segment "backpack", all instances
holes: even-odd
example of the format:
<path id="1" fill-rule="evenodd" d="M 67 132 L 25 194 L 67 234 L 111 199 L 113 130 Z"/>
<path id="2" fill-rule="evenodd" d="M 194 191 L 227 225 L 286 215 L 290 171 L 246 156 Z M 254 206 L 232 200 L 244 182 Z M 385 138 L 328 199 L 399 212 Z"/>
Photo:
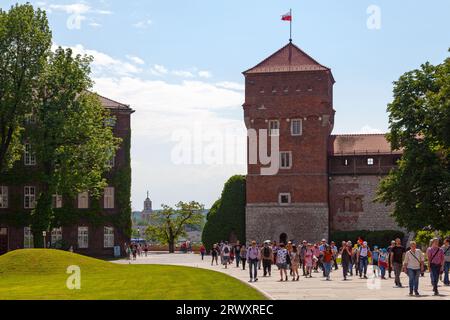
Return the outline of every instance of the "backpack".
<path id="1" fill-rule="evenodd" d="M 225 254 L 228 254 L 229 253 L 229 249 L 228 246 L 225 246 L 224 251 Z"/>
<path id="2" fill-rule="evenodd" d="M 268 247 L 264 247 L 263 252 L 263 254 L 265 258 L 269 258 L 270 256 L 270 249 Z"/>

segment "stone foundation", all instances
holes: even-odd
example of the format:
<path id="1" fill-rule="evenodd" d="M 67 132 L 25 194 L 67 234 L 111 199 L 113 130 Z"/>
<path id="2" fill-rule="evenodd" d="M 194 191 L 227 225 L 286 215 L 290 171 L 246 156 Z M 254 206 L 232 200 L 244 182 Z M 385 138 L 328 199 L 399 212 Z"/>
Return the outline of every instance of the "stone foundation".
<path id="1" fill-rule="evenodd" d="M 295 203 L 288 206 L 281 206 L 275 203 L 271 204 L 248 204 L 246 208 L 246 237 L 247 241 L 255 240 L 259 242 L 266 240 L 280 240 L 280 235 L 284 233 L 287 235 L 287 240 L 294 240 L 298 242 L 305 240 L 312 242 L 327 238 L 329 230 L 328 207 L 327 203 Z"/>

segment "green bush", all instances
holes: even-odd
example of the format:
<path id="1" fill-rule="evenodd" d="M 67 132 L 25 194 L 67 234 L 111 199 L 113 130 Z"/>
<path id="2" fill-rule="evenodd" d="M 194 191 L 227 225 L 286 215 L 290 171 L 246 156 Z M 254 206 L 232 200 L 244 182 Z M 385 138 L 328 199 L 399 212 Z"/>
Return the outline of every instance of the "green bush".
<path id="1" fill-rule="evenodd" d="M 436 237 L 436 235 L 435 231 L 427 230 L 421 230 L 417 232 L 414 240 L 416 241 L 418 245 L 425 248 L 429 246 L 430 240 Z M 450 231 L 438 231 L 437 233 L 437 237 L 441 239 L 441 241 L 446 238 L 450 236 Z"/>
<path id="2" fill-rule="evenodd" d="M 391 241 L 397 238 L 403 239 L 405 235 L 403 232 L 394 230 L 368 231 L 366 230 L 357 230 L 353 231 L 337 231 L 331 232 L 331 236 L 330 240 L 336 241 L 335 242 L 338 247 L 344 241 L 351 241 L 354 245 L 360 236 L 364 241 L 367 241 L 369 246 L 372 247 L 375 245 L 379 246 L 381 248 L 389 246 Z"/>
<path id="3" fill-rule="evenodd" d="M 202 241 L 208 251 L 212 248 L 213 244 L 223 240 L 229 240 L 231 234 L 235 234 L 242 244 L 245 240 L 245 208 L 246 200 L 245 177 L 241 175 L 234 175 L 225 184 L 221 196 L 221 198 L 214 203 L 207 216 L 207 220 L 203 229 L 202 236 Z"/>

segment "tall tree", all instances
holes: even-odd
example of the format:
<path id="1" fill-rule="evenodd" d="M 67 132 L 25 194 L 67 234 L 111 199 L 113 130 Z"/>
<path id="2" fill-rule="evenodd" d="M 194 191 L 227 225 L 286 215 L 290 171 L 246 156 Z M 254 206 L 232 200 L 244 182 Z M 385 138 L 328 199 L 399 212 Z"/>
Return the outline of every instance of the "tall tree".
<path id="1" fill-rule="evenodd" d="M 52 196 L 56 194 L 74 196 L 79 192 L 88 191 L 94 196 L 98 196 L 107 183 L 103 175 L 109 168 L 108 162 L 118 147 L 120 139 L 114 137 L 111 127 L 107 125 L 110 114 L 101 104 L 99 97 L 88 91 L 93 86 L 89 76 L 91 57 L 74 56 L 71 50 L 58 48 L 49 58 L 49 62 L 41 77 L 41 85 L 38 95 L 40 100 L 36 110 L 36 125 L 27 128 L 32 149 L 36 154 L 37 161 L 42 171 L 42 178 L 36 207 L 32 213 L 32 229 L 36 246 L 42 246 L 42 238 L 38 235 L 44 230 L 49 230 L 53 220 Z"/>
<path id="2" fill-rule="evenodd" d="M 426 227 L 436 230 L 448 230 L 450 223 L 450 161 L 449 157 L 450 149 L 450 58 L 446 58 L 444 62 L 435 66 L 425 62 L 419 69 L 408 72 L 401 76 L 394 84 L 394 101 L 388 105 L 390 132 L 387 137 L 394 150 L 403 149 L 403 156 L 398 166 L 381 182 L 377 198 L 384 203 L 394 205 L 393 215 L 400 225 L 412 231 L 416 231 Z"/>
<path id="3" fill-rule="evenodd" d="M 186 235 L 185 228 L 188 225 L 197 225 L 202 224 L 204 205 L 194 201 L 188 202 L 190 203 L 180 202 L 173 208 L 166 205 L 162 205 L 162 210 L 153 212 L 151 215 L 151 225 L 146 230 L 146 234 L 148 238 L 159 240 L 162 244 L 169 244 L 169 253 L 174 253 L 175 249 L 175 242 L 181 237 Z"/>
<path id="4" fill-rule="evenodd" d="M 0 10 L 0 172 L 10 167 L 14 161 L 19 158 L 23 149 L 21 143 L 21 135 L 25 116 L 32 112 L 37 102 L 36 91 L 41 73 L 46 64 L 51 45 L 51 34 L 45 12 L 39 9 L 35 10 L 30 4 L 12 6 L 8 12 Z"/>

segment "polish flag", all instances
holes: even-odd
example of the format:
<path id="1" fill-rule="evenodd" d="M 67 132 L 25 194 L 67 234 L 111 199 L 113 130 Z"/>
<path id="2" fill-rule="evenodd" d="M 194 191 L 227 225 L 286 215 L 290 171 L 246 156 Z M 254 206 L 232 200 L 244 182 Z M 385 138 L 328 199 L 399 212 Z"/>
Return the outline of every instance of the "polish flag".
<path id="1" fill-rule="evenodd" d="M 281 20 L 286 21 L 292 21 L 292 17 L 290 12 L 287 13 L 281 16 Z"/>

